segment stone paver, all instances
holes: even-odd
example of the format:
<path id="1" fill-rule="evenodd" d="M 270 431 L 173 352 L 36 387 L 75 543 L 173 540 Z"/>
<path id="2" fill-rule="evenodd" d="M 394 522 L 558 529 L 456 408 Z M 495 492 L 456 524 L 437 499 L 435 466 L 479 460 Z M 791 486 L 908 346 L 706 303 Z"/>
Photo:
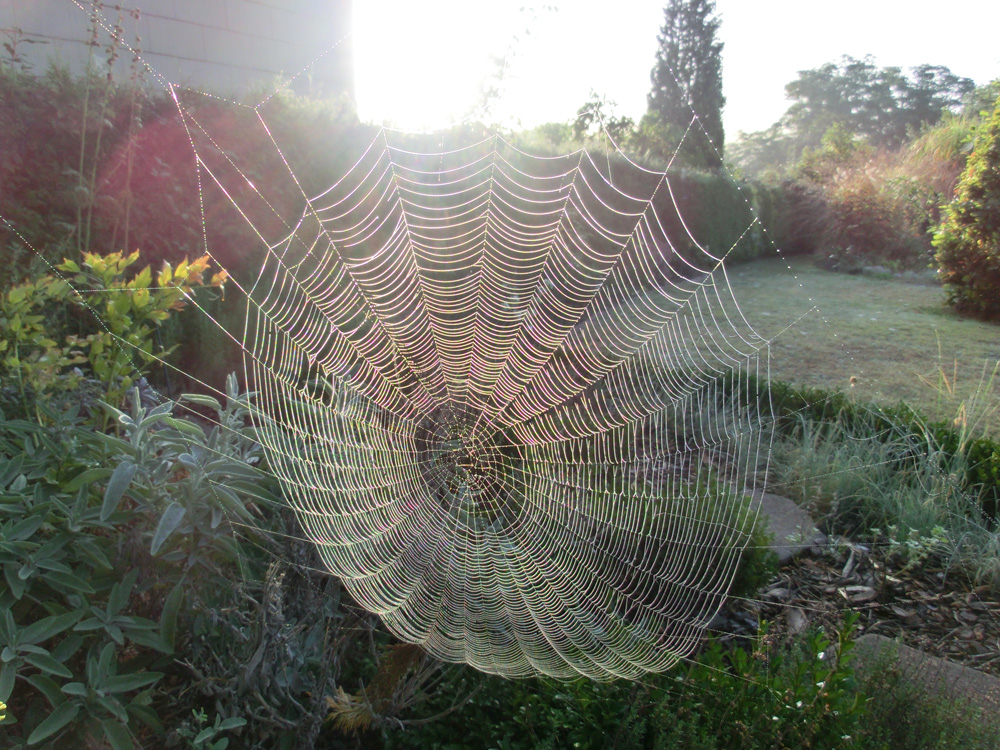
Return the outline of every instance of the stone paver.
<path id="1" fill-rule="evenodd" d="M 821 546 L 827 543 L 827 537 L 816 529 L 815 525 L 809 514 L 790 499 L 757 490 L 748 495 L 756 502 L 760 502 L 762 515 L 767 521 L 768 531 L 774 536 L 773 547 L 781 564 L 785 564 L 798 554 L 813 546 Z"/>
<path id="2" fill-rule="evenodd" d="M 856 667 L 861 674 L 878 664 L 878 655 L 885 649 L 896 649 L 899 666 L 904 677 L 913 684 L 922 686 L 932 693 L 942 693 L 954 700 L 962 701 L 980 708 L 984 715 L 997 716 L 1000 711 L 1000 678 L 942 658 L 927 654 L 880 635 L 866 634 L 857 640 L 856 657 Z"/>

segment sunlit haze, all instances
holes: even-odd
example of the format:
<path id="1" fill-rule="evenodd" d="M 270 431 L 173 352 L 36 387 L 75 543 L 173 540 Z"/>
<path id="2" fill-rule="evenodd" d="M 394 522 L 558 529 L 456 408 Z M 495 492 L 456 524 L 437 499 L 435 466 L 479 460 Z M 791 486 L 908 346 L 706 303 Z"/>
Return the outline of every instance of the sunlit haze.
<path id="1" fill-rule="evenodd" d="M 592 89 L 617 103 L 617 114 L 639 118 L 644 111 L 665 0 L 646 0 L 553 2 L 442 0 L 365 0 L 354 5 L 356 91 L 361 118 L 409 129 L 435 129 L 476 113 L 484 102 L 483 81 L 503 70 L 502 94 L 494 100 L 493 116 L 505 123 L 530 127 L 546 121 L 569 121 Z M 942 65 L 981 84 L 1000 76 L 1000 48 L 994 42 L 1000 23 L 1000 3 L 984 0 L 962 3 L 957 12 L 922 11 L 919 3 L 890 0 L 843 0 L 835 5 L 786 0 L 716 0 L 722 23 L 724 93 L 727 98 L 724 120 L 728 136 L 765 128 L 779 118 L 787 106 L 783 88 L 801 70 L 814 68 L 848 54 L 857 58 L 871 53 L 879 66 L 909 67 L 925 63 Z"/>

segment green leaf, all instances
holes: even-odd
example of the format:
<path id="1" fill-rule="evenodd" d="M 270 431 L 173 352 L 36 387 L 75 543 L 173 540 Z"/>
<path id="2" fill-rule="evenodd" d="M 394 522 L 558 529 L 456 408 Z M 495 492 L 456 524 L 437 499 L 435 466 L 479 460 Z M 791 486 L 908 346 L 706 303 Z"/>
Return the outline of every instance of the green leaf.
<path id="1" fill-rule="evenodd" d="M 112 435 L 101 433 L 96 433 L 95 436 L 98 440 L 104 443 L 106 448 L 116 454 L 130 455 L 137 459 L 138 453 L 137 449 L 125 440 Z"/>
<path id="2" fill-rule="evenodd" d="M 97 538 L 80 540 L 77 546 L 78 550 L 84 554 L 87 558 L 95 567 L 109 570 L 113 567 L 111 562 L 97 542 Z"/>
<path id="3" fill-rule="evenodd" d="M 63 486 L 63 491 L 69 493 L 74 492 L 84 485 L 89 485 L 95 482 L 101 481 L 112 474 L 112 470 L 108 468 L 92 468 L 84 471 L 79 474 Z"/>
<path id="4" fill-rule="evenodd" d="M 88 693 L 88 688 L 82 682 L 73 682 L 62 685 L 61 690 L 65 694 L 83 697 L 87 697 Z"/>
<path id="5" fill-rule="evenodd" d="M 204 467 L 205 473 L 209 475 L 221 475 L 235 479 L 242 478 L 251 482 L 260 482 L 266 475 L 259 469 L 232 458 L 226 457 L 214 459 L 206 463 Z"/>
<path id="6" fill-rule="evenodd" d="M 110 693 L 118 693 L 132 691 L 153 684 L 162 678 L 164 674 L 157 672 L 145 672 L 131 674 L 111 676 L 106 679 L 103 683 L 102 687 Z"/>
<path id="7" fill-rule="evenodd" d="M 0 488 L 7 486 L 13 479 L 19 475 L 22 464 L 23 466 L 24 455 L 19 453 L 12 457 L 9 461 L 5 460 L 0 465 Z"/>
<path id="8" fill-rule="evenodd" d="M 194 404 L 211 408 L 217 411 L 221 411 L 222 407 L 219 401 L 212 397 L 200 394 L 182 394 L 181 399 L 182 401 L 186 401 Z"/>
<path id="9" fill-rule="evenodd" d="M 4 566 L 4 575 L 9 586 L 10 592 L 17 600 L 21 599 L 24 593 L 26 586 L 25 581 L 19 578 L 17 574 L 19 568 L 16 563 L 9 563 Z"/>
<path id="10" fill-rule="evenodd" d="M 164 641 L 172 650 L 175 646 L 178 616 L 184 597 L 184 590 L 181 584 L 177 584 L 171 591 L 165 599 L 160 619 L 160 633 Z"/>
<path id="11" fill-rule="evenodd" d="M 193 741 L 193 745 L 197 746 L 211 738 L 217 733 L 216 727 L 210 726 L 201 730 L 196 736 Z"/>
<path id="12" fill-rule="evenodd" d="M 105 696 L 97 698 L 98 705 L 104 708 L 109 713 L 123 723 L 127 723 L 128 719 L 127 713 L 123 705 L 115 698 Z"/>
<path id="13" fill-rule="evenodd" d="M 138 568 L 133 568 L 122 578 L 120 582 L 114 585 L 109 596 L 107 610 L 109 614 L 113 612 L 117 613 L 124 609 L 128 602 L 138 577 L 139 572 Z"/>
<path id="14" fill-rule="evenodd" d="M 50 715 L 38 725 L 28 738 L 28 745 L 37 744 L 61 730 L 75 719 L 80 710 L 80 705 L 74 702 L 67 701 L 56 707 Z"/>
<path id="15" fill-rule="evenodd" d="M 214 499 L 216 499 L 223 508 L 235 514 L 241 518 L 248 518 L 250 514 L 237 495 L 229 488 L 220 484 L 216 484 L 211 487 L 211 493 Z"/>
<path id="16" fill-rule="evenodd" d="M 169 418 L 166 422 L 170 426 L 179 432 L 184 433 L 203 440 L 205 436 L 203 428 L 185 419 L 175 418 Z"/>
<path id="17" fill-rule="evenodd" d="M 23 285 L 19 286 L 16 286 L 10 289 L 8 293 L 8 300 L 10 304 L 17 304 L 25 299 L 27 291 L 25 287 Z"/>
<path id="18" fill-rule="evenodd" d="M 127 706 L 128 712 L 148 727 L 158 734 L 163 734 L 164 729 L 156 712 L 147 706 L 143 705 L 137 705 L 134 701 Z"/>
<path id="19" fill-rule="evenodd" d="M 82 632 L 101 629 L 105 626 L 105 620 L 97 617 L 92 617 L 78 623 L 74 628 L 75 631 Z"/>
<path id="20" fill-rule="evenodd" d="M 112 667 L 116 660 L 116 656 L 114 644 L 108 642 L 101 651 L 99 657 L 95 663 L 93 659 L 88 660 L 88 666 L 94 663 L 94 678 L 91 682 L 98 683 L 102 683 L 108 675 L 112 672 Z"/>
<path id="21" fill-rule="evenodd" d="M 34 644 L 42 642 L 72 627 L 83 616 L 81 611 L 71 611 L 60 615 L 55 615 L 44 618 L 23 629 L 18 642 Z"/>
<path id="22" fill-rule="evenodd" d="M 44 514 L 38 514 L 29 517 L 16 524 L 7 531 L 5 535 L 7 542 L 23 541 L 34 535 L 44 522 L 45 518 Z"/>
<path id="23" fill-rule="evenodd" d="M 120 646 L 124 646 L 124 636 L 120 627 L 112 623 L 107 625 L 105 629 L 107 633 L 112 639 L 116 643 Z"/>
<path id="24" fill-rule="evenodd" d="M 136 473 L 136 466 L 130 462 L 124 461 L 116 467 L 109 480 L 105 491 L 100 516 L 101 521 L 106 521 L 115 512 L 121 499 Z"/>
<path id="25" fill-rule="evenodd" d="M 16 673 L 16 667 L 10 663 L 5 663 L 0 669 L 0 701 L 6 702 L 12 692 L 14 685 Z"/>
<path id="26" fill-rule="evenodd" d="M 156 555 L 167 539 L 180 525 L 186 512 L 185 508 L 176 502 L 172 502 L 166 509 L 158 524 L 153 536 L 151 544 L 151 554 Z"/>
<path id="27" fill-rule="evenodd" d="M 55 647 L 51 651 L 52 657 L 63 663 L 67 662 L 81 647 L 85 641 L 85 637 L 72 633 L 63 637 Z"/>
<path id="28" fill-rule="evenodd" d="M 131 735 L 126 726 L 119 722 L 106 719 L 100 722 L 104 733 L 108 740 L 112 750 L 134 750 L 135 746 L 132 740 Z"/>
<path id="29" fill-rule="evenodd" d="M 231 717 L 222 721 L 219 727 L 219 731 L 226 731 L 230 729 L 234 729 L 240 727 L 245 726 L 247 722 L 245 718 L 239 717 Z"/>
<path id="30" fill-rule="evenodd" d="M 29 677 L 27 681 L 40 692 L 42 693 L 53 707 L 58 706 L 66 700 L 58 685 L 50 678 L 41 674 L 36 674 Z"/>
<path id="31" fill-rule="evenodd" d="M 174 648 L 170 645 L 157 633 L 140 630 L 133 630 L 128 633 L 129 640 L 136 644 L 148 647 L 165 654 L 169 655 L 174 652 Z"/>
<path id="32" fill-rule="evenodd" d="M 29 654 L 24 657 L 26 661 L 41 670 L 50 674 L 69 679 L 73 678 L 73 673 L 62 664 L 47 654 Z"/>
<path id="33" fill-rule="evenodd" d="M 161 422 L 167 419 L 169 415 L 163 414 L 150 414 L 142 419 L 137 428 L 141 431 L 145 431 L 159 422 Z"/>
<path id="34" fill-rule="evenodd" d="M 261 477 L 254 481 L 250 481 L 234 479 L 226 482 L 227 487 L 249 497 L 269 503 L 277 503 L 279 499 L 275 494 L 269 491 L 265 487 L 261 485 Z"/>
<path id="35" fill-rule="evenodd" d="M 71 573 L 67 573 L 59 571 L 48 571 L 42 575 L 48 582 L 55 585 L 54 587 L 68 592 L 92 594 L 96 591 L 89 582 Z"/>

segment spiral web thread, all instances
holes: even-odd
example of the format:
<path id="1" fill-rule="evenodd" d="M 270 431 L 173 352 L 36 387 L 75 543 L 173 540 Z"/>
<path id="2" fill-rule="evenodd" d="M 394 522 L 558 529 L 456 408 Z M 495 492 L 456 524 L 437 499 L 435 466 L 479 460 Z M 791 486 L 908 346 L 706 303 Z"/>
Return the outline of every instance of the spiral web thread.
<path id="1" fill-rule="evenodd" d="M 509 677 L 536 675 L 609 679 L 665 670 L 692 651 L 726 595 L 757 512 L 741 498 L 758 467 L 765 436 L 747 374 L 766 370 L 766 344 L 743 319 L 729 286 L 722 259 L 699 247 L 687 231 L 667 175 L 584 149 L 561 157 L 533 157 L 497 133 L 447 152 L 383 128 L 345 176 L 326 191 L 305 198 L 305 208 L 280 240 L 268 241 L 266 256 L 249 298 L 244 347 L 248 385 L 257 393 L 261 440 L 310 541 L 359 603 L 379 616 L 394 634 L 439 658 Z M 192 137 L 200 167 L 229 197 L 261 239 L 267 232 L 249 218 L 222 172 L 236 165 L 213 165 Z"/>

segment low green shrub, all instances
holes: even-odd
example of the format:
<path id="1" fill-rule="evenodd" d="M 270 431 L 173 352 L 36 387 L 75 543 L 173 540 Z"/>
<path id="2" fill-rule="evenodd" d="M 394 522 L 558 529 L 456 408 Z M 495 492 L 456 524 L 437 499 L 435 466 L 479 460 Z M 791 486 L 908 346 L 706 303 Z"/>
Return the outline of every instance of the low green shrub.
<path id="1" fill-rule="evenodd" d="M 69 278 L 48 275 L 10 288 L 0 299 L 4 321 L 0 367 L 13 389 L 5 392 L 0 417 L 0 561 L 5 583 L 0 593 L 0 699 L 5 705 L 0 744 L 11 748 L 73 746 L 225 748 L 233 735 L 246 748 L 291 748 L 320 736 L 324 698 L 335 690 L 346 652 L 358 647 L 356 637 L 338 629 L 347 618 L 337 582 L 328 576 L 288 510 L 278 503 L 277 483 L 261 470 L 264 455 L 249 420 L 249 394 L 240 394 L 235 377 L 228 378 L 224 404 L 207 395 L 186 395 L 177 402 L 165 401 L 138 380 L 142 368 L 164 355 L 152 346 L 157 327 L 180 309 L 206 273 L 206 259 L 164 267 L 155 280 L 148 267 L 127 280 L 124 272 L 137 258 L 116 253 L 105 257 L 87 254 L 81 267 L 67 260 L 59 270 Z"/>
<path id="2" fill-rule="evenodd" d="M 906 548 L 916 546 L 933 557 L 934 563 L 959 570 L 976 582 L 1000 588 L 1000 531 L 997 524 L 997 501 L 1000 496 L 1000 445 L 990 438 L 971 434 L 959 419 L 951 423 L 928 423 L 907 406 L 885 409 L 857 403 L 840 394 L 773 384 L 777 432 L 770 456 L 770 487 L 810 507 L 828 531 Z"/>
<path id="3" fill-rule="evenodd" d="M 833 639 L 815 630 L 788 648 L 770 648 L 764 631 L 751 653 L 739 648 L 726 649 L 714 640 L 689 665 L 636 682 L 595 683 L 584 679 L 563 683 L 546 680 L 505 681 L 498 678 L 477 678 L 471 674 L 454 688 L 468 693 L 482 679 L 482 687 L 460 711 L 423 725 L 416 715 L 405 729 L 385 732 L 386 748 L 437 748 L 441 750 L 543 748 L 696 748 L 700 750 L 731 748 L 857 748 L 866 702 L 857 689 L 851 662 L 853 645 L 851 639 L 856 615 L 852 615 Z M 430 713 L 448 705 L 453 695 L 438 695 L 424 710 Z"/>
<path id="4" fill-rule="evenodd" d="M 194 590 L 227 588 L 232 569 L 238 569 L 240 552 L 233 538 L 232 523 L 251 523 L 253 502 L 274 503 L 273 487 L 253 466 L 261 456 L 246 426 L 247 402 L 235 394 L 233 381 L 229 403 L 218 411 L 216 428 L 206 435 L 200 425 L 174 417 L 171 401 L 147 410 L 133 391 L 133 407 L 129 414 L 112 409 L 119 432 L 110 434 L 94 431 L 75 409 L 65 413 L 46 411 L 44 426 L 24 420 L 4 420 L 0 440 L 0 559 L 7 587 L 0 595 L 0 637 L 4 649 L 0 671 L 0 699 L 8 703 L 7 718 L 0 725 L 0 738 L 7 747 L 80 745 L 99 740 L 117 749 L 149 745 L 148 739 L 164 732 L 156 694 L 179 652 L 178 626 L 182 608 Z"/>
<path id="5" fill-rule="evenodd" d="M 775 431 L 786 437 L 797 433 L 801 438 L 804 424 L 813 433 L 832 424 L 841 437 L 831 442 L 838 445 L 861 439 L 875 451 L 883 451 L 877 443 L 896 443 L 892 468 L 897 471 L 930 471 L 954 474 L 955 486 L 974 500 L 975 515 L 990 528 L 996 527 L 1000 505 L 1000 443 L 989 436 L 975 433 L 975 424 L 964 413 L 953 421 L 930 421 L 907 405 L 881 406 L 857 402 L 844 392 L 800 387 L 772 380 L 767 389 L 751 386 L 747 392 L 758 394 L 757 408 L 764 414 L 773 414 Z M 741 373 L 742 382 L 755 382 L 756 378 Z M 991 380 L 983 390 L 989 394 L 992 384 Z"/>

